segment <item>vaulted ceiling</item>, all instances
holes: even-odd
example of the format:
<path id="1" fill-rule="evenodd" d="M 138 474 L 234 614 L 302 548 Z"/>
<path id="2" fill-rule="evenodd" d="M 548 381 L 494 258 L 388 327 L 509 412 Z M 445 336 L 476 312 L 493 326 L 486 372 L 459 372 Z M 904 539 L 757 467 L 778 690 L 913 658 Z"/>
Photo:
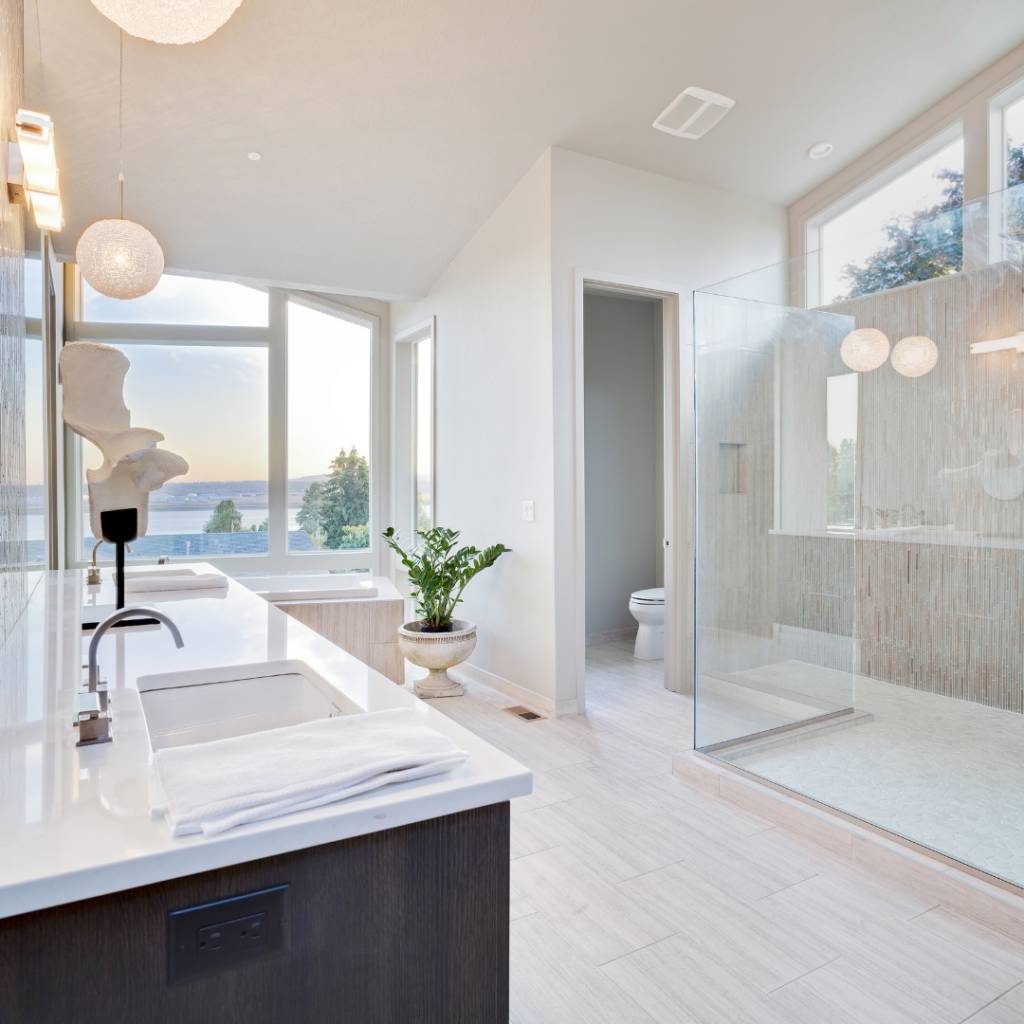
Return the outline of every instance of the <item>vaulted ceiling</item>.
<path id="1" fill-rule="evenodd" d="M 1017 0 L 702 0 L 375 0 L 246 0 L 226 25 L 202 43 L 178 47 L 124 37 L 124 140 L 125 216 L 145 223 L 161 240 L 169 267 L 385 297 L 422 295 L 548 145 L 553 145 L 780 204 L 789 204 L 1024 40 L 1024 5 Z M 66 220 L 57 249 L 70 254 L 88 223 L 117 213 L 118 135 L 118 29 L 87 0 L 26 0 L 26 104 L 55 118 Z M 687 142 L 652 130 L 653 119 L 688 84 L 734 97 L 736 108 L 705 139 Z M 812 163 L 806 149 L 823 138 L 834 142 L 833 156 Z"/>

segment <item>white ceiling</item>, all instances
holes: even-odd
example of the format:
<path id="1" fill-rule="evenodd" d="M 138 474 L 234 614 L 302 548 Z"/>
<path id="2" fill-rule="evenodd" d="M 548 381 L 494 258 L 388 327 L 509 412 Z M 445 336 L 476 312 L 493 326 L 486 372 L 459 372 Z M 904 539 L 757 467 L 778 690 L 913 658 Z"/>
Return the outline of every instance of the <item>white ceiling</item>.
<path id="1" fill-rule="evenodd" d="M 245 0 L 230 21 L 207 41 L 189 46 L 163 46 L 124 36 L 125 216 L 146 224 L 163 244 L 169 267 L 384 297 L 421 296 L 548 145 L 555 145 L 656 172 L 788 205 L 1024 40 L 1024 5 L 1018 0 L 595 0 Z M 67 225 L 56 246 L 69 254 L 90 221 L 117 213 L 117 29 L 86 0 L 26 0 L 26 105 L 50 113 L 55 120 Z M 701 141 L 678 140 L 649 127 L 664 107 L 688 84 L 734 97 L 736 108 Z M 806 149 L 823 138 L 834 142 L 833 156 L 812 163 Z"/>

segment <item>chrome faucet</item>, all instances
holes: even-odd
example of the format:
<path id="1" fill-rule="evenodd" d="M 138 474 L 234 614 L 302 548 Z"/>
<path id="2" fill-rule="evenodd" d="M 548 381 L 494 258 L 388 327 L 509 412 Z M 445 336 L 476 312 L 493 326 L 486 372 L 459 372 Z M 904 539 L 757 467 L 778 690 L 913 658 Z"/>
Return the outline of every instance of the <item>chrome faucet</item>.
<path id="1" fill-rule="evenodd" d="M 130 617 L 151 617 L 164 623 L 170 631 L 179 650 L 185 644 L 177 627 L 171 619 L 158 609 L 145 607 L 132 607 L 117 610 L 96 626 L 89 648 L 88 657 L 89 683 L 89 691 L 95 693 L 99 679 L 99 670 L 97 656 L 99 642 L 104 634 L 121 620 Z"/>
<path id="2" fill-rule="evenodd" d="M 98 624 L 91 639 L 88 655 L 88 691 L 78 695 L 78 714 L 75 724 L 79 729 L 78 746 L 108 742 L 112 739 L 109 732 L 110 718 L 107 695 L 98 693 L 99 669 L 97 654 L 99 642 L 105 633 L 123 619 L 134 616 L 143 616 L 160 621 L 168 627 L 179 650 L 185 644 L 176 625 L 169 617 L 158 609 L 145 607 L 120 608 Z"/>

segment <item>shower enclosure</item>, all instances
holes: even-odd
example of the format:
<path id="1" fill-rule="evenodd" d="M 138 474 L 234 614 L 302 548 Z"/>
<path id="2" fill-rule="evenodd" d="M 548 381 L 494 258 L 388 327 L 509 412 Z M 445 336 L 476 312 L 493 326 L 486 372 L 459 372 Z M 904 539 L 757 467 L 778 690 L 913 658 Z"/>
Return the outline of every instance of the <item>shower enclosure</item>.
<path id="1" fill-rule="evenodd" d="M 1024 885 L 1024 333 L 1024 231 L 1024 185 L 948 211 L 919 228 L 920 261 L 942 249 L 951 273 L 826 303 L 824 268 L 842 265 L 842 252 L 817 252 L 705 289 L 695 296 L 697 493 L 695 641 L 695 747 L 705 754 L 1019 885 Z"/>

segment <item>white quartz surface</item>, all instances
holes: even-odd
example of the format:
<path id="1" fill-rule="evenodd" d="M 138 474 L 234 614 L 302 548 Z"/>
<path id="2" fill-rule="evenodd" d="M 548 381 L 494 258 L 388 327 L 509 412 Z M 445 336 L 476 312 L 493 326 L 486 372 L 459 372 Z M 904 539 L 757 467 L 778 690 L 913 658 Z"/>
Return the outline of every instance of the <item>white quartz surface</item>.
<path id="1" fill-rule="evenodd" d="M 0 698 L 0 918 L 330 842 L 503 801 L 532 791 L 532 775 L 526 768 L 233 580 L 226 590 L 140 595 L 131 603 L 157 606 L 176 621 L 186 645 L 178 651 L 166 628 L 149 627 L 110 631 L 100 642 L 99 661 L 112 698 L 114 742 L 76 749 L 73 722 L 76 691 L 81 688 L 89 642 L 79 628 L 81 603 L 113 604 L 113 584 L 87 589 L 84 570 L 40 574 L 26 614 L 3 650 L 4 677 Z M 360 708 L 369 711 L 405 706 L 470 753 L 468 762 L 451 773 L 381 789 L 328 806 L 234 829 L 220 836 L 172 838 L 164 821 L 150 818 L 146 779 L 151 752 L 135 680 L 143 674 L 302 658 Z M 208 564 L 195 563 L 196 572 L 215 572 Z"/>

